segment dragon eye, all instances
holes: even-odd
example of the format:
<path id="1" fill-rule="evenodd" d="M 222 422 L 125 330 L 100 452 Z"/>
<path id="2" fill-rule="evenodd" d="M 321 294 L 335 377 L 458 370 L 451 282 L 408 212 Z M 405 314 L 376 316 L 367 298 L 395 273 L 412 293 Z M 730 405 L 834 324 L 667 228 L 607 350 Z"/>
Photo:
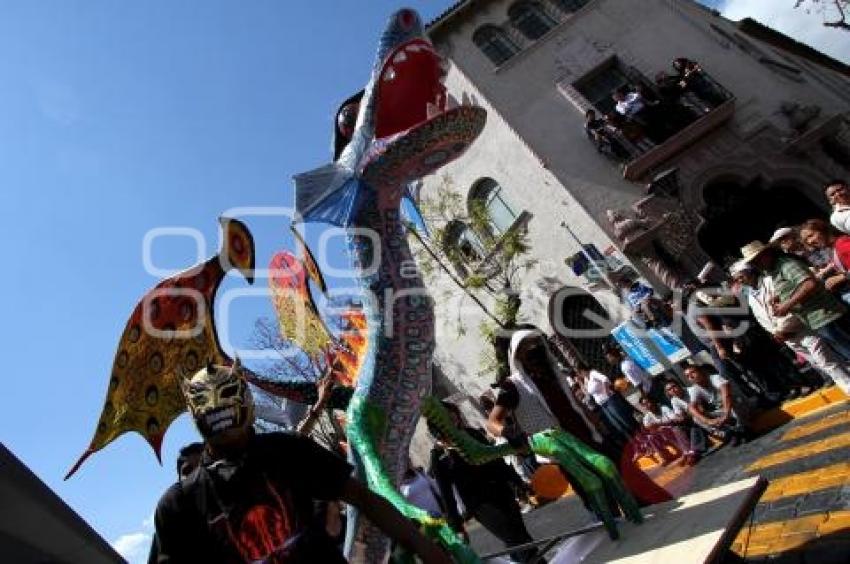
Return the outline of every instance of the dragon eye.
<path id="1" fill-rule="evenodd" d="M 224 399 L 234 397 L 238 392 L 239 386 L 236 384 L 232 384 L 224 388 L 223 388 L 219 396 Z"/>

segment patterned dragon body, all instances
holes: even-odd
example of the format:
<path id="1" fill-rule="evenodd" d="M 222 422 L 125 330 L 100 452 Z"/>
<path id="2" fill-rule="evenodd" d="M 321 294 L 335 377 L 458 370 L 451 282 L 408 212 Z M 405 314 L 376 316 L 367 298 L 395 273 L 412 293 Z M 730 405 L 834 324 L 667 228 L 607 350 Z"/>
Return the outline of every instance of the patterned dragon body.
<path id="1" fill-rule="evenodd" d="M 401 204 L 409 183 L 431 173 L 462 154 L 482 131 L 487 113 L 481 108 L 466 106 L 447 109 L 448 97 L 442 84 L 443 62 L 425 37 L 418 15 L 409 9 L 393 13 L 382 37 L 371 79 L 362 95 L 351 98 L 339 114 L 358 115 L 353 127 L 337 129 L 338 158 L 331 164 L 296 177 L 296 208 L 305 221 L 324 221 L 347 229 L 347 243 L 356 279 L 360 286 L 367 323 L 367 346 L 348 413 L 347 435 L 358 475 L 408 517 L 419 521 L 427 531 L 450 547 L 458 560 L 476 559 L 443 521 L 408 503 L 396 488 L 408 463 L 409 445 L 420 414 L 422 398 L 430 394 L 434 328 L 433 304 L 416 269 L 408 243 Z M 377 528 L 355 515 L 350 524 L 346 552 L 357 561 L 382 562 L 388 554 L 388 540 Z"/>

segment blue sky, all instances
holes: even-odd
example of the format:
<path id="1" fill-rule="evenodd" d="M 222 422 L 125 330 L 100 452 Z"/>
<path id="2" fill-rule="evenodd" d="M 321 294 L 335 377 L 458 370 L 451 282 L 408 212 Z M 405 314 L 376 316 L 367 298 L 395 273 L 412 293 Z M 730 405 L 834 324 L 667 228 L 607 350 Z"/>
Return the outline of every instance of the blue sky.
<path id="1" fill-rule="evenodd" d="M 203 255 L 214 253 L 219 213 L 235 206 L 291 205 L 291 176 L 328 160 L 332 113 L 340 100 L 365 84 L 383 19 L 399 5 L 392 0 L 285 2 L 281 0 L 165 2 L 57 1 L 4 2 L 0 22 L 0 77 L 0 208 L 6 213 L 6 264 L 0 282 L 3 322 L 0 337 L 5 354 L 4 409 L 0 410 L 0 439 L 108 540 L 128 551 L 145 543 L 145 521 L 162 490 L 172 481 L 175 450 L 196 436 L 185 416 L 166 435 L 161 468 L 140 436 L 126 435 L 90 459 L 69 482 L 61 478 L 88 443 L 100 408 L 118 336 L 136 300 L 157 281 L 142 268 L 142 240 L 149 229 L 165 226 L 197 227 L 209 241 Z M 265 266 L 271 253 L 287 243 L 286 222 L 279 218 L 247 218 L 258 243 L 258 265 Z M 153 262 L 161 268 L 184 268 L 196 261 L 193 241 L 172 237 L 153 246 Z M 255 316 L 269 308 L 256 300 L 234 304 L 233 342 L 243 344 Z M 445 9 L 451 1 L 407 2 L 429 20 Z M 241 280 L 227 280 L 224 287 L 245 287 Z"/>

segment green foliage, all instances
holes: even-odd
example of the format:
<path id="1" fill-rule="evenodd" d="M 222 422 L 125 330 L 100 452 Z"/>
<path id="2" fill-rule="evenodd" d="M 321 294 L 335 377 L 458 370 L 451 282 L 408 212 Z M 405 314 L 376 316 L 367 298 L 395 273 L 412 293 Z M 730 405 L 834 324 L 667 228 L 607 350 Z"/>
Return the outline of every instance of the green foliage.
<path id="1" fill-rule="evenodd" d="M 494 232 L 485 202 L 472 201 L 467 204 L 465 196 L 456 189 L 451 178 L 444 173 L 438 186 L 420 201 L 420 207 L 431 233 L 430 240 L 420 240 L 415 254 L 424 276 L 432 279 L 441 270 L 452 278 L 462 296 L 472 298 L 482 309 L 489 319 L 479 326 L 479 335 L 491 343 L 497 329 L 516 323 L 521 304 L 517 289 L 523 275 L 539 262 L 530 255 L 530 245 L 527 230 L 521 224 L 503 233 Z M 462 224 L 469 228 L 480 245 L 475 251 L 484 255 L 480 261 L 472 261 L 469 256 L 462 253 L 457 240 L 457 226 Z M 492 352 L 487 351 L 481 362 L 482 371 L 493 371 L 498 364 Z M 459 311 L 456 325 L 458 336 L 467 334 L 466 323 Z M 485 306 L 482 297 L 492 303 L 492 309 Z"/>

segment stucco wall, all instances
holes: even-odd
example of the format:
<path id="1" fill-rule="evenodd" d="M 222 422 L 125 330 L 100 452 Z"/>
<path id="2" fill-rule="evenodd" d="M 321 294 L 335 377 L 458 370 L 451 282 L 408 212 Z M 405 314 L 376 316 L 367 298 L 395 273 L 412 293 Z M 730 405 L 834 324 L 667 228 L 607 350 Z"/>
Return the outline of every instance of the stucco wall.
<path id="1" fill-rule="evenodd" d="M 420 198 L 433 198 L 440 185 L 447 185 L 466 198 L 473 185 L 483 177 L 491 178 L 500 184 L 507 199 L 515 212 L 527 212 L 532 215 L 527 225 L 532 256 L 541 262 L 526 272 L 520 286 L 523 305 L 519 313 L 522 321 L 536 324 L 549 331 L 547 309 L 550 293 L 562 285 L 582 287 L 583 279 L 577 278 L 563 261 L 580 250 L 578 245 L 559 224 L 566 221 L 578 238 L 585 243 L 593 243 L 602 252 L 614 243 L 583 208 L 546 168 L 459 70 L 452 65 L 445 82 L 450 93 L 459 100 L 466 98 L 485 108 L 488 112 L 485 130 L 462 158 L 444 167 L 436 174 L 424 179 Z M 428 281 L 431 294 L 436 298 L 437 332 L 437 349 L 436 358 L 447 377 L 465 393 L 476 396 L 483 392 L 493 380 L 493 374 L 479 374 L 482 352 L 485 346 L 479 332 L 479 326 L 486 318 L 479 308 L 445 275 L 434 274 Z M 483 291 L 477 293 L 491 308 L 493 303 Z M 467 331 L 459 335 L 459 319 Z"/>

